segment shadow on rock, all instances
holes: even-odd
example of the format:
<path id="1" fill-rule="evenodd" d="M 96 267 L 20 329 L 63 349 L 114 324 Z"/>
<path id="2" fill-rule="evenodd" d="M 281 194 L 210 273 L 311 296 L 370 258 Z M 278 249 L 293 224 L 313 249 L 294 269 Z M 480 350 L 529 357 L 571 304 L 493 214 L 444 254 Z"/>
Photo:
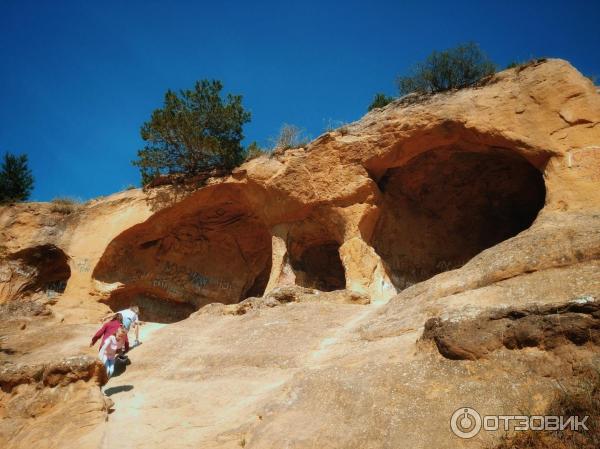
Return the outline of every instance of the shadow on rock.
<path id="1" fill-rule="evenodd" d="M 111 396 L 119 393 L 131 391 L 134 388 L 133 385 L 123 385 L 114 387 L 107 388 L 104 392 L 106 396 Z"/>

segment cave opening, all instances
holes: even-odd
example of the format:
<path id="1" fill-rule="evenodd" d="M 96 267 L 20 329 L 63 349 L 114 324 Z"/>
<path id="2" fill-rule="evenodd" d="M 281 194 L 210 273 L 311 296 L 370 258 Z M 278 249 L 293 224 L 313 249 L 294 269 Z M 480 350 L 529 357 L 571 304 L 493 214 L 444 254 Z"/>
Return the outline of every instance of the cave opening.
<path id="1" fill-rule="evenodd" d="M 312 288 L 323 291 L 331 291 L 344 289 L 346 285 L 344 268 L 339 253 L 339 244 L 334 241 L 329 241 L 302 248 L 298 255 L 293 255 L 290 259 L 291 266 L 296 275 L 296 284 L 303 287 Z"/>
<path id="2" fill-rule="evenodd" d="M 460 267 L 481 251 L 509 238 L 530 227 L 545 202 L 545 187 L 542 173 L 524 158 L 506 149 L 490 148 L 482 152 L 472 152 L 440 147 L 421 154 L 402 166 L 388 169 L 378 183 L 383 196 L 381 214 L 374 232 L 373 246 L 386 265 L 393 283 L 400 290 L 441 272 Z"/>
<path id="3" fill-rule="evenodd" d="M 46 244 L 23 249 L 10 255 L 8 259 L 12 261 L 11 276 L 12 289 L 14 297 L 26 296 L 35 293 L 44 292 L 47 296 L 51 297 L 64 292 L 71 274 L 71 270 L 69 266 L 69 256 L 60 248 L 52 244 Z"/>
<path id="4" fill-rule="evenodd" d="M 211 190 L 201 192 L 209 197 L 204 201 L 183 201 L 172 208 L 156 214 L 145 222 L 128 229 L 111 242 L 94 270 L 93 278 L 106 283 L 118 282 L 123 285 L 104 301 L 115 310 L 135 303 L 140 306 L 140 316 L 146 315 L 146 320 L 167 323 L 182 320 L 206 304 L 217 302 L 225 304 L 236 303 L 250 296 L 262 296 L 267 285 L 271 269 L 272 247 L 271 236 L 267 226 L 240 198 L 235 192 L 222 188 L 219 195 L 210 194 Z"/>

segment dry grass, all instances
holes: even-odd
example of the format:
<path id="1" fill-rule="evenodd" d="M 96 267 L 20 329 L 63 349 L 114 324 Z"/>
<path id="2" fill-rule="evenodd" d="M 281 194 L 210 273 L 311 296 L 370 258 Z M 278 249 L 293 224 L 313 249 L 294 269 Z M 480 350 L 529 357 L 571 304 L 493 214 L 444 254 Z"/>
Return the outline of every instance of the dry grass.
<path id="1" fill-rule="evenodd" d="M 78 200 L 73 198 L 65 197 L 56 197 L 51 202 L 51 211 L 57 213 L 65 215 L 69 215 L 78 211 L 82 207 L 82 203 Z"/>
<path id="2" fill-rule="evenodd" d="M 271 139 L 274 145 L 272 151 L 292 149 L 306 147 L 309 142 L 309 138 L 304 135 L 304 131 L 295 125 L 283 124 L 277 137 Z"/>
<path id="3" fill-rule="evenodd" d="M 569 388 L 561 387 L 556 398 L 551 404 L 545 414 L 559 416 L 578 416 L 582 418 L 589 415 L 586 424 L 589 430 L 575 431 L 567 429 L 560 431 L 532 431 L 516 432 L 503 438 L 499 445 L 494 446 L 495 449 L 600 449 L 600 374 L 596 368 L 590 366 L 582 376 L 576 387 Z"/>

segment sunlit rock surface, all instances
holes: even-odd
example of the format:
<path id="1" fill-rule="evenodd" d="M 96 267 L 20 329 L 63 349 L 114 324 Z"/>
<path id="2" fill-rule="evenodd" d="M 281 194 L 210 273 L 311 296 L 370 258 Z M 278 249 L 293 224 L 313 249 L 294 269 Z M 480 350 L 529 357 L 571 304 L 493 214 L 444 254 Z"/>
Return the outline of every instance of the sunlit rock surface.
<path id="1" fill-rule="evenodd" d="M 147 324 L 142 345 L 129 353 L 133 363 L 106 384 L 113 404 L 100 400 L 97 375 L 53 385 L 36 378 L 36 412 L 27 414 L 17 399 L 28 394 L 32 381 L 4 388 L 0 402 L 0 444 L 15 449 L 52 441 L 53 447 L 92 447 L 313 448 L 455 448 L 464 443 L 449 430 L 450 415 L 465 405 L 487 414 L 543 413 L 558 385 L 581 382 L 585 369 L 598 362 L 600 279 L 600 98 L 594 85 L 563 60 L 548 60 L 501 72 L 481 86 L 424 98 L 409 96 L 367 114 L 361 120 L 320 136 L 306 147 L 255 159 L 188 196 L 164 187 L 145 193 L 135 189 L 95 200 L 68 214 L 54 211 L 51 204 L 33 203 L 0 208 L 0 286 L 1 320 L 0 363 L 29 372 L 72 356 L 95 355 L 87 346 L 101 315 L 137 302 Z M 89 394 L 90 419 L 84 422 L 58 410 Z M 478 443 L 493 444 L 497 434 L 476 436 Z"/>

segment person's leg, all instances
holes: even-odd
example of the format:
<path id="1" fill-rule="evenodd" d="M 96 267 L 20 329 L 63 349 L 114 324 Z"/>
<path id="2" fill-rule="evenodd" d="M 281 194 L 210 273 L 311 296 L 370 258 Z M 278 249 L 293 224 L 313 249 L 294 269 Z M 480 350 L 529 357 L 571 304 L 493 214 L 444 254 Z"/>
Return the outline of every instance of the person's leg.
<path id="1" fill-rule="evenodd" d="M 105 363 L 105 367 L 107 372 L 107 375 L 109 379 L 112 377 L 114 370 L 114 366 L 115 360 L 113 359 L 114 360 L 107 359 Z"/>
<path id="2" fill-rule="evenodd" d="M 100 360 L 104 366 L 108 377 L 109 377 L 109 375 L 108 360 L 106 356 L 99 355 Z"/>

